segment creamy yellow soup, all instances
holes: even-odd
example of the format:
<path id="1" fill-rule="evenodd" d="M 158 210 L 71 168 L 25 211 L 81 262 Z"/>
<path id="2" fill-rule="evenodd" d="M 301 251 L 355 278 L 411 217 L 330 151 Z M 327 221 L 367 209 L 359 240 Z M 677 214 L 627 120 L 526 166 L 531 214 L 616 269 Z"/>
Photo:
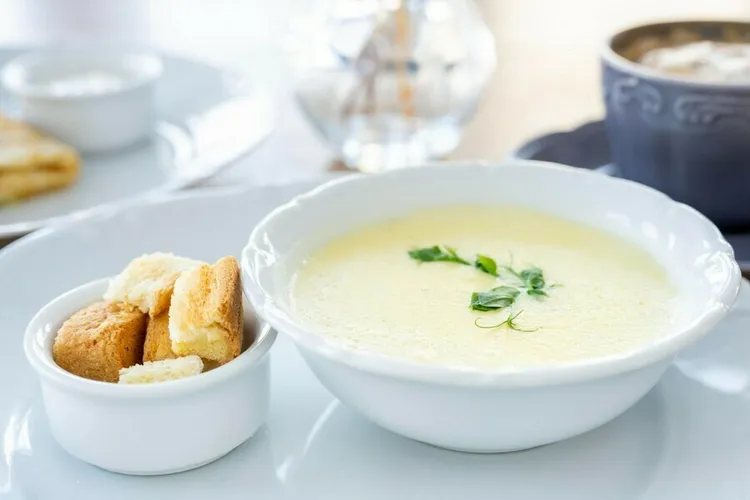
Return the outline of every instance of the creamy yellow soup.
<path id="1" fill-rule="evenodd" d="M 644 250 L 613 235 L 560 218 L 516 207 L 452 206 L 416 212 L 405 217 L 372 225 L 334 240 L 305 259 L 293 277 L 290 298 L 294 313 L 308 328 L 350 348 L 423 363 L 499 370 L 566 363 L 627 352 L 649 343 L 668 331 L 675 292 L 664 270 Z M 500 288 L 517 295 L 510 305 L 487 311 L 471 309 L 472 294 Z M 411 257 L 408 251 L 440 245 L 443 253 L 448 246 L 467 264 L 440 261 L 424 262 Z M 544 286 L 531 287 L 518 275 L 534 267 L 542 274 Z M 497 267 L 496 277 L 474 266 L 478 254 L 492 258 Z M 504 305 L 504 300 L 489 305 Z"/>

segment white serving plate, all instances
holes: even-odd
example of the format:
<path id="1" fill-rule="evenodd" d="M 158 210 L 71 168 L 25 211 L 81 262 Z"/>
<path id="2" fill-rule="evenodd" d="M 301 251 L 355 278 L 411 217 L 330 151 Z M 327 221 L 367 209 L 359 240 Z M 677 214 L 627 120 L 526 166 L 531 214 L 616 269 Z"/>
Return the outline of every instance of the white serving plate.
<path id="1" fill-rule="evenodd" d="M 57 294 L 87 281 L 116 272 L 134 255 L 155 250 L 171 251 L 209 260 L 229 253 L 238 255 L 254 225 L 272 208 L 311 187 L 311 183 L 181 194 L 166 200 L 126 209 L 112 209 L 59 228 L 42 230 L 0 251 L 0 395 L 0 433 L 3 442 L 0 458 L 0 499 L 98 500 L 235 498 L 357 500 L 457 499 L 572 500 L 740 500 L 750 498 L 750 479 L 745 462 L 750 453 L 750 336 L 750 288 L 745 284 L 734 311 L 714 332 L 682 354 L 653 391 L 622 416 L 600 428 L 576 438 L 524 452 L 498 455 L 472 455 L 442 450 L 402 438 L 381 429 L 339 404 L 314 378 L 288 339 L 280 337 L 272 350 L 271 407 L 267 425 L 249 441 L 216 463 L 190 472 L 162 477 L 130 477 L 109 473 L 71 458 L 52 440 L 41 403 L 37 380 L 24 358 L 21 344 L 24 327 L 36 310 Z"/>
<path id="2" fill-rule="evenodd" d="M 257 147 L 272 131 L 275 116 L 272 103 L 238 75 L 211 65 L 178 57 L 160 54 L 163 64 L 163 73 L 156 86 L 156 127 L 151 139 L 118 151 L 83 155 L 81 177 L 72 187 L 8 206 L 0 206 L 0 238 L 18 236 L 48 225 L 74 213 L 78 215 L 98 205 L 180 189 L 194 185 L 215 175 Z M 18 104 L 8 93 L 0 93 L 0 113 L 16 116 Z M 0 65 L 33 49 L 29 48 L 0 49 Z"/>

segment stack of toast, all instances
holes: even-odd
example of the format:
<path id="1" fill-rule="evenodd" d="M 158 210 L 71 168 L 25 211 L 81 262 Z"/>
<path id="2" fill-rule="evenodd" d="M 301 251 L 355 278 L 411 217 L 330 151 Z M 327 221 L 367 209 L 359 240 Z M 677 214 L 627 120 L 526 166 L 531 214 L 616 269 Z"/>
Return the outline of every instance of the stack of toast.
<path id="1" fill-rule="evenodd" d="M 63 188 L 71 185 L 77 180 L 80 169 L 80 159 L 78 153 L 71 147 L 38 131 L 25 123 L 0 116 L 0 205 L 22 200 L 31 196 Z"/>
<path id="2" fill-rule="evenodd" d="M 240 354 L 243 337 L 243 313 L 239 266 L 234 257 L 224 257 L 212 265 L 199 261 L 164 253 L 157 253 L 142 256 L 134 260 L 111 281 L 103 299 L 77 312 L 62 325 L 53 344 L 53 356 L 56 363 L 67 371 L 88 379 L 126 384 L 157 382 L 190 376 L 229 362 Z"/>

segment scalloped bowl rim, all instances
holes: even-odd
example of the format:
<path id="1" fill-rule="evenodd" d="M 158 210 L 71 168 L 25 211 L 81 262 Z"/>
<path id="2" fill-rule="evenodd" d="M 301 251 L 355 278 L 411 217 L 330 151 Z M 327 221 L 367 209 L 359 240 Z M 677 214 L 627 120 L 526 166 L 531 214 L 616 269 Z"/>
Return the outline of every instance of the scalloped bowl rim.
<path id="1" fill-rule="evenodd" d="M 508 164 L 551 170 L 565 170 L 569 175 L 584 176 L 601 176 L 603 183 L 629 184 L 634 192 L 647 192 L 660 198 L 675 209 L 687 214 L 703 227 L 703 233 L 712 237 L 711 251 L 718 256 L 726 277 L 718 291 L 712 296 L 710 306 L 699 313 L 683 328 L 668 336 L 629 352 L 557 365 L 492 371 L 468 367 L 424 364 L 386 356 L 378 353 L 351 349 L 301 325 L 275 300 L 258 277 L 255 256 L 264 251 L 265 228 L 281 214 L 291 210 L 303 210 L 308 201 L 326 193 L 332 187 L 346 184 L 364 182 L 373 177 L 397 176 L 411 168 L 372 174 L 354 174 L 327 182 L 272 210 L 253 230 L 241 258 L 244 291 L 256 311 L 279 332 L 290 336 L 298 347 L 338 363 L 373 374 L 419 382 L 448 385 L 479 386 L 485 385 L 511 387 L 542 386 L 593 380 L 636 370 L 653 364 L 672 356 L 710 331 L 729 311 L 739 293 L 742 277 L 732 248 L 712 222 L 692 207 L 677 202 L 657 190 L 635 182 L 549 162 L 526 160 L 513 161 L 490 165 L 479 162 L 414 167 L 424 171 L 431 168 L 461 168 L 472 165 L 483 168 L 502 168 Z"/>

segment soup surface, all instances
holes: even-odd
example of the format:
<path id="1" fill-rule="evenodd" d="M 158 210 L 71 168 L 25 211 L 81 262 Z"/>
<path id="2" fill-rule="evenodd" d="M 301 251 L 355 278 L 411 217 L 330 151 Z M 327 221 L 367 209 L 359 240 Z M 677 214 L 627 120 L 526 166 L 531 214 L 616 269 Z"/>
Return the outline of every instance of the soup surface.
<path id="1" fill-rule="evenodd" d="M 293 312 L 306 327 L 348 347 L 417 362 L 498 370 L 564 363 L 622 353 L 640 347 L 668 331 L 674 291 L 665 272 L 651 256 L 636 246 L 604 232 L 552 216 L 515 207 L 453 206 L 415 212 L 405 217 L 378 223 L 334 240 L 305 259 L 293 277 L 290 295 Z"/>
<path id="2" fill-rule="evenodd" d="M 714 81 L 743 82 L 750 81 L 750 43 L 729 43 L 710 41 L 701 41 L 670 47 L 657 48 L 646 53 L 638 62 L 648 66 L 678 76 L 685 76 Z"/>

